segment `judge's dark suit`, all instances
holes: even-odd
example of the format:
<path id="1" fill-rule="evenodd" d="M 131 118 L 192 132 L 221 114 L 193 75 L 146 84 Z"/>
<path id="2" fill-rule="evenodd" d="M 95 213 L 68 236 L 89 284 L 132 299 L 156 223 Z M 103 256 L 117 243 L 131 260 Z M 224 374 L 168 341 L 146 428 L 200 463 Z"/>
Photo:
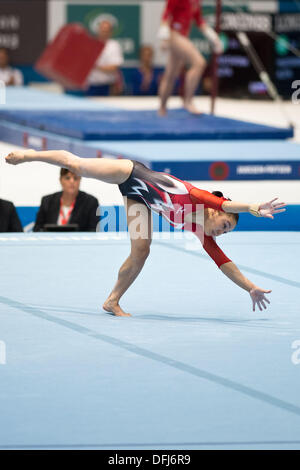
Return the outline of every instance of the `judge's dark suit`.
<path id="1" fill-rule="evenodd" d="M 84 192 L 79 191 L 74 208 L 68 223 L 71 224 L 78 224 L 78 231 L 96 231 L 96 228 L 99 221 L 99 216 L 96 215 L 99 204 L 96 198 Z M 43 197 L 39 211 L 37 215 L 36 222 L 33 231 L 42 231 L 45 224 L 57 224 L 60 208 L 60 201 L 62 196 L 62 192 L 59 192 Z"/>
<path id="2" fill-rule="evenodd" d="M 0 232 L 23 232 L 22 226 L 16 211 L 14 204 L 8 201 L 2 200 L 0 198 Z"/>

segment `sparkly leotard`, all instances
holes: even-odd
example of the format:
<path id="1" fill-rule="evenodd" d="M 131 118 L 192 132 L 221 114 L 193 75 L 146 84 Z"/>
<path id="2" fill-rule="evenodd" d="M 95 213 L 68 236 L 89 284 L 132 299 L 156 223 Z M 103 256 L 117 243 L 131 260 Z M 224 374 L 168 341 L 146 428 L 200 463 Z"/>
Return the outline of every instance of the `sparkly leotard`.
<path id="1" fill-rule="evenodd" d="M 207 191 L 197 188 L 191 184 L 166 173 L 162 173 L 151 170 L 141 163 L 133 160 L 133 168 L 130 176 L 125 182 L 119 185 L 120 192 L 128 198 L 143 203 L 153 211 L 160 214 L 173 226 L 178 229 L 192 231 L 201 241 L 205 250 L 219 267 L 223 264 L 231 261 L 218 246 L 213 237 L 204 234 L 203 227 L 194 222 L 191 216 L 201 209 L 211 208 L 222 211 L 222 204 L 227 199 L 218 197 Z"/>

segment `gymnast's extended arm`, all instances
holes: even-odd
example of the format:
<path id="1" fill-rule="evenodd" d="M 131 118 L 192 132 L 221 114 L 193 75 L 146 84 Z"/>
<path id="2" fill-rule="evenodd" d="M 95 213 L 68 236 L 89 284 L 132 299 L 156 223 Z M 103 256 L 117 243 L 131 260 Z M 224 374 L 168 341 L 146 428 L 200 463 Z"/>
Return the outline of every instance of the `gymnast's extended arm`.
<path id="1" fill-rule="evenodd" d="M 228 258 L 215 241 L 213 237 L 204 235 L 203 247 L 207 253 L 213 260 L 217 265 L 222 272 L 233 282 L 240 287 L 248 292 L 251 298 L 253 306 L 253 311 L 255 311 L 256 303 L 260 310 L 265 309 L 266 307 L 265 302 L 270 303 L 268 299 L 266 299 L 265 294 L 271 292 L 271 290 L 265 290 L 257 286 L 244 276 L 235 264 Z"/>
<path id="2" fill-rule="evenodd" d="M 271 293 L 271 290 L 265 290 L 253 284 L 250 280 L 246 278 L 234 263 L 231 261 L 220 266 L 220 270 L 232 281 L 240 287 L 248 292 L 252 300 L 253 308 L 253 312 L 257 303 L 259 310 L 263 311 L 262 310 L 262 306 L 265 310 L 266 308 L 265 302 L 270 303 L 270 302 L 265 296 L 266 293 Z"/>
<path id="3" fill-rule="evenodd" d="M 275 198 L 269 202 L 258 204 L 249 204 L 232 201 L 227 200 L 222 203 L 222 210 L 227 213 L 241 213 L 248 212 L 257 217 L 274 218 L 273 215 L 285 211 L 286 204 L 281 202 L 275 202 L 279 198 Z"/>

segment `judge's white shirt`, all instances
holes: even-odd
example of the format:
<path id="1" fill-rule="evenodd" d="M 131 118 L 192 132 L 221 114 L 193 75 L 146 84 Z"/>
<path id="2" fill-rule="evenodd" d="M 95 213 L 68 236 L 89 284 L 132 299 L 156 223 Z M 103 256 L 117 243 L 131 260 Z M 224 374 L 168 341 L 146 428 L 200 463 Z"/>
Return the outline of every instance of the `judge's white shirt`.
<path id="1" fill-rule="evenodd" d="M 63 225 L 67 223 L 69 222 L 71 215 L 73 210 L 71 206 L 64 206 L 64 205 L 60 207 L 59 215 L 57 221 L 57 225 Z M 63 224 L 63 220 L 64 222 L 65 220 L 67 221 Z"/>
<path id="2" fill-rule="evenodd" d="M 13 85 L 19 86 L 23 85 L 23 76 L 21 72 L 17 69 L 8 66 L 4 68 L 0 68 L 0 81 L 4 82 L 7 86 L 10 81 L 13 76 L 14 81 Z"/>
<path id="3" fill-rule="evenodd" d="M 120 44 L 115 40 L 109 39 L 106 43 L 102 51 L 95 63 L 95 66 L 105 66 L 110 65 L 121 66 L 124 61 L 122 50 Z M 115 82 L 117 78 L 117 74 L 105 72 L 98 70 L 94 67 L 90 73 L 87 79 L 87 83 L 90 85 L 100 85 L 111 84 Z"/>

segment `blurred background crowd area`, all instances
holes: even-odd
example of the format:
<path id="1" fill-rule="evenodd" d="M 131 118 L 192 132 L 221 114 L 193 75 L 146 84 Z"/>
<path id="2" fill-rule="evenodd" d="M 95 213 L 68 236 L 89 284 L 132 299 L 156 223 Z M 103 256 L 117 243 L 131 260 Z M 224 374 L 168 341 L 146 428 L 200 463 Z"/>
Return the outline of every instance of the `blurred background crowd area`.
<path id="1" fill-rule="evenodd" d="M 85 2 L 81 0 L 1 0 L 0 25 L 0 59 L 0 69 L 7 65 L 17 70 L 13 79 L 9 78 L 9 85 L 47 86 L 48 80 L 35 70 L 35 63 L 47 45 L 55 36 L 61 27 L 69 23 L 80 23 L 92 36 L 113 40 L 115 48 L 108 55 L 108 65 L 114 56 L 114 77 L 107 80 L 95 77 L 90 77 L 85 90 L 64 90 L 57 86 L 58 91 L 64 91 L 77 95 L 96 95 L 139 96 L 156 95 L 166 58 L 165 53 L 160 50 L 157 35 L 163 9 L 165 4 L 164 0 L 92 0 Z M 290 48 L 300 49 L 300 0 L 258 0 L 223 0 L 222 5 L 221 36 L 225 51 L 219 58 L 219 97 L 269 99 L 265 84 L 261 82 L 256 71 L 236 36 L 237 31 L 245 31 L 254 47 L 281 96 L 290 100 L 292 83 L 299 78 L 300 58 L 292 52 Z M 194 26 L 189 37 L 209 62 L 211 51 L 207 39 L 202 36 L 198 28 Z M 202 0 L 203 16 L 209 25 L 214 26 L 215 18 L 215 1 Z M 209 64 L 196 94 L 209 95 L 211 90 L 211 72 Z M 177 82 L 174 94 L 180 95 L 184 86 L 184 68 Z M 105 24 L 100 32 L 100 23 Z M 32 17 L 36 20 L 32 28 Z"/>

